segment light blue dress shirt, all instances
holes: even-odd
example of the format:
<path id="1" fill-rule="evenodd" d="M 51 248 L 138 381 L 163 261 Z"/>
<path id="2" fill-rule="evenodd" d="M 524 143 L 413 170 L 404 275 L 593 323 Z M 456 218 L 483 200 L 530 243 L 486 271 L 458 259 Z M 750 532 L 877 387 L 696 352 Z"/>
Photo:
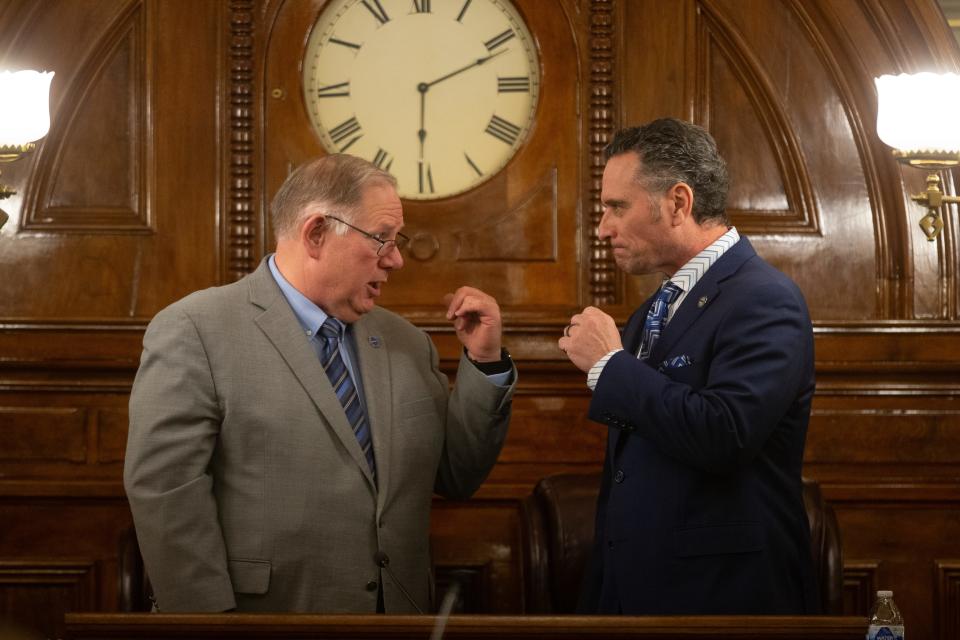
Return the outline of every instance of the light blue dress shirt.
<path id="1" fill-rule="evenodd" d="M 328 317 L 326 313 L 302 294 L 285 279 L 275 264 L 275 253 L 268 257 L 268 265 L 273 276 L 301 325 L 309 342 L 318 353 L 321 346 L 318 336 L 320 328 Z M 365 411 L 366 406 L 362 380 L 355 368 L 353 362 L 356 358 L 356 348 L 354 335 L 351 324 L 345 324 L 345 338 L 339 342 L 339 350 L 357 389 L 358 395 Z M 485 376 L 496 386 L 508 386 L 512 377 L 512 371 Z"/>

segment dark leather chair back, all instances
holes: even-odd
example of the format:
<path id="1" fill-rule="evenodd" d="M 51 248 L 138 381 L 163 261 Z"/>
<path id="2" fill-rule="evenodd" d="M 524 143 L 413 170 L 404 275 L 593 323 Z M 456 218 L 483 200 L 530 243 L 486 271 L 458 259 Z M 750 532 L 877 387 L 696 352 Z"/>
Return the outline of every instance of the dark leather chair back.
<path id="1" fill-rule="evenodd" d="M 119 542 L 118 571 L 118 608 L 120 612 L 148 612 L 152 610 L 152 592 L 139 547 L 134 526 L 130 525 L 122 534 Z"/>
<path id="2" fill-rule="evenodd" d="M 523 529 L 526 577 L 526 612 L 540 614 L 572 613 L 575 609 L 587 560 L 592 548 L 595 511 L 600 482 L 600 474 L 557 474 L 541 479 L 521 507 L 521 521 Z M 823 499 L 818 485 L 814 480 L 803 479 L 803 495 L 811 530 L 811 549 L 815 567 L 818 571 L 824 614 L 842 614 L 842 554 L 838 523 L 831 507 Z"/>

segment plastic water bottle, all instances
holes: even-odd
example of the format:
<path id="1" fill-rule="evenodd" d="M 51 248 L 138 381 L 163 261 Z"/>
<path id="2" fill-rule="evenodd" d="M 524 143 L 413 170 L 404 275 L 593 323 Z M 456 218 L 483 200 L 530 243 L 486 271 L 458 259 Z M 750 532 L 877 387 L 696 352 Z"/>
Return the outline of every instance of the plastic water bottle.
<path id="1" fill-rule="evenodd" d="M 872 608 L 870 615 L 869 627 L 866 636 L 866 640 L 904 640 L 904 626 L 903 619 L 893 599 L 893 592 L 888 590 L 879 590 L 876 595 L 876 600 Z"/>

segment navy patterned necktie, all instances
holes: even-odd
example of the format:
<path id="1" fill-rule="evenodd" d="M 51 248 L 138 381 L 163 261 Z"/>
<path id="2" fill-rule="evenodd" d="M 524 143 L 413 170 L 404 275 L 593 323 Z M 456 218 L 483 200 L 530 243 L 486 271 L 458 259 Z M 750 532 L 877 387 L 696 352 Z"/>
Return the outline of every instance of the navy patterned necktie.
<path id="1" fill-rule="evenodd" d="M 641 341 L 638 358 L 644 361 L 648 358 L 659 337 L 665 323 L 669 305 L 675 301 L 683 290 L 672 282 L 668 280 L 657 294 L 647 314 L 642 331 Z"/>
<path id="2" fill-rule="evenodd" d="M 349 422 L 364 454 L 372 473 L 376 478 L 376 469 L 370 428 L 355 385 L 340 353 L 339 346 L 344 326 L 335 318 L 329 316 L 320 329 L 320 335 L 323 339 L 321 343 L 321 362 L 336 395 L 344 409 Z"/>

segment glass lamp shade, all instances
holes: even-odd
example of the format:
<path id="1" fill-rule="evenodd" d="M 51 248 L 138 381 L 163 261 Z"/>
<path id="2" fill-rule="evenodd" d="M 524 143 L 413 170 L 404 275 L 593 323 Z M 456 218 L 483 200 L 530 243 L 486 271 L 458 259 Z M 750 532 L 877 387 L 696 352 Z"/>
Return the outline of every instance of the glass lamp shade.
<path id="1" fill-rule="evenodd" d="M 0 72 L 0 146 L 20 146 L 44 137 L 48 131 L 50 126 L 49 107 L 49 91 L 54 72 L 41 72 L 29 70 L 13 72 L 7 71 Z"/>
<path id="2" fill-rule="evenodd" d="M 960 153 L 960 121 L 957 117 L 957 106 L 960 102 L 960 74 L 937 74 L 925 72 L 916 74 L 885 75 L 875 79 L 878 96 L 877 132 L 880 139 L 888 145 L 902 152 L 916 152 L 920 151 L 955 154 Z"/>

